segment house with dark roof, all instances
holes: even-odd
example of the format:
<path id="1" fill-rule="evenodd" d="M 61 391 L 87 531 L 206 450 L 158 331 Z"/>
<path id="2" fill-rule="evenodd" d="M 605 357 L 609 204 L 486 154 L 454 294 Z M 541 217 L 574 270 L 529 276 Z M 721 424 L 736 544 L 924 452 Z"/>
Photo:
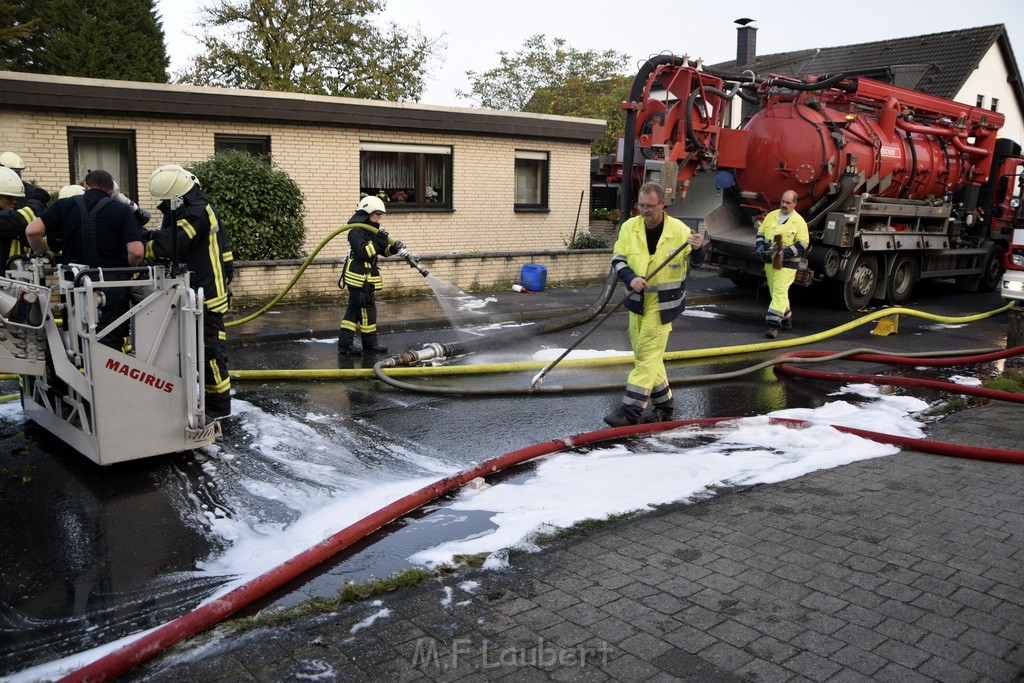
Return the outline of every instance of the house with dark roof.
<path id="1" fill-rule="evenodd" d="M 740 19 L 737 38 L 737 59 L 707 66 L 711 71 L 735 73 L 751 70 L 758 76 L 774 75 L 796 77 L 840 73 L 852 76 L 861 76 L 999 112 L 1007 118 L 1001 134 L 1018 142 L 1024 142 L 1024 90 L 1019 69 L 1004 25 L 998 24 L 930 34 L 848 45 L 815 48 L 765 55 L 756 55 L 756 27 L 751 19 Z M 733 121 L 738 127 L 739 113 L 735 112 Z"/>

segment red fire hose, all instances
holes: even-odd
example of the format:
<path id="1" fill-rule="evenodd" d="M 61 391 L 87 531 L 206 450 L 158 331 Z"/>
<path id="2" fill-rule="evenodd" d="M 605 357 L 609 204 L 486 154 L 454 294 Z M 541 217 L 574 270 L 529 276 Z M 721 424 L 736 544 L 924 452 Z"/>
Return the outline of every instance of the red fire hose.
<path id="1" fill-rule="evenodd" d="M 68 682 L 109 680 L 177 643 L 211 626 L 288 582 L 385 525 L 436 499 L 461 487 L 477 477 L 484 477 L 533 459 L 585 445 L 690 426 L 705 428 L 741 418 L 722 417 L 682 420 L 606 429 L 540 443 L 488 460 L 473 468 L 440 480 L 389 504 L 296 556 L 215 600 L 162 626 L 121 648 L 102 657 L 59 680 Z M 963 446 L 879 433 L 849 427 L 833 426 L 837 430 L 911 450 L 943 455 L 1024 464 L 1024 451 Z M 813 371 L 779 364 L 776 369 L 789 374 L 838 381 L 854 381 L 928 387 L 1024 403 L 1024 396 L 940 382 Z M 879 362 L 919 365 L 953 365 L 957 359 L 925 360 L 866 354 L 849 358 Z M 1024 353 L 1024 346 L 1006 351 L 958 360 L 960 364 L 982 362 Z M 808 421 L 773 417 L 771 423 L 798 426 L 810 426 Z M 786 354 L 792 356 L 827 355 L 831 352 L 810 351 Z"/>

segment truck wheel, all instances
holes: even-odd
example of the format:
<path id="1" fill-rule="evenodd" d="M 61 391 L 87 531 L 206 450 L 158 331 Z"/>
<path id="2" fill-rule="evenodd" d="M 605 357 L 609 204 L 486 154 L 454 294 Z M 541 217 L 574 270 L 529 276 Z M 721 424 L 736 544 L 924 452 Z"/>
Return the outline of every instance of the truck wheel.
<path id="1" fill-rule="evenodd" d="M 762 281 L 762 279 L 754 275 L 747 273 L 743 273 L 735 271 L 731 271 L 727 277 L 739 288 L 755 290 Z"/>
<path id="2" fill-rule="evenodd" d="M 1000 286 L 1002 275 L 1004 271 L 1004 254 L 1001 245 L 993 242 L 990 246 L 984 262 L 984 267 L 978 285 L 978 291 L 983 292 L 991 292 Z"/>
<path id="3" fill-rule="evenodd" d="M 886 299 L 891 305 L 898 306 L 903 304 L 909 299 L 918 278 L 918 266 L 915 258 L 905 254 L 898 254 L 895 259 L 886 284 Z"/>
<path id="4" fill-rule="evenodd" d="M 844 307 L 848 310 L 855 311 L 865 308 L 870 301 L 877 283 L 878 273 L 877 260 L 873 254 L 859 253 L 849 279 L 845 281 L 833 281 L 835 298 L 839 306 Z"/>

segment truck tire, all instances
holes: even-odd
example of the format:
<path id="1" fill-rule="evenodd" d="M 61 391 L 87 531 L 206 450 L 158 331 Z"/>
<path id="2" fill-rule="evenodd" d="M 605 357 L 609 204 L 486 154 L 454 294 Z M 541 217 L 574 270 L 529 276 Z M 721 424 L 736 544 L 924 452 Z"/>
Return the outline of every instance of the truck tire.
<path id="1" fill-rule="evenodd" d="M 919 269 L 916 257 L 905 254 L 898 254 L 894 260 L 886 282 L 886 299 L 891 305 L 898 306 L 902 305 L 910 298 L 919 274 Z"/>
<path id="2" fill-rule="evenodd" d="M 757 288 L 763 280 L 763 279 L 749 273 L 743 273 L 736 271 L 730 271 L 727 276 L 735 286 L 745 289 L 753 290 Z"/>
<path id="3" fill-rule="evenodd" d="M 996 290 L 1001 284 L 1001 278 L 1004 271 L 1004 252 L 1002 246 L 998 243 L 993 243 L 990 246 L 984 262 L 984 267 L 978 285 L 978 291 L 983 292 L 991 292 Z"/>
<path id="4" fill-rule="evenodd" d="M 875 255 L 861 252 L 857 256 L 848 280 L 842 281 L 837 280 L 833 281 L 833 292 L 837 304 L 849 311 L 856 311 L 864 309 L 872 298 L 878 279 L 878 263 Z"/>

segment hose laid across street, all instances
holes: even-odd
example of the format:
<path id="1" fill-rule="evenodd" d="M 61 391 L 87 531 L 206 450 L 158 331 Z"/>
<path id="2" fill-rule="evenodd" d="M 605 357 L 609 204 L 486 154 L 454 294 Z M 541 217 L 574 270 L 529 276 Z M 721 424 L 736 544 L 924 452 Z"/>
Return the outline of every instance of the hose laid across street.
<path id="1" fill-rule="evenodd" d="M 707 428 L 741 419 L 735 416 L 671 421 L 605 429 L 539 443 L 496 457 L 455 475 L 438 480 L 381 508 L 274 568 L 224 595 L 162 626 L 119 649 L 100 658 L 59 680 L 63 682 L 107 681 L 158 654 L 167 648 L 212 626 L 292 580 L 389 523 L 465 485 L 474 479 L 495 474 L 510 467 L 541 457 L 596 443 L 690 427 Z M 948 456 L 1024 464 L 1024 451 L 966 446 L 880 433 L 832 424 L 836 430 L 905 449 Z M 771 423 L 799 427 L 810 426 L 808 421 L 784 418 L 772 418 Z M 992 391 L 988 397 L 1004 400 L 1019 400 L 1019 395 Z M 983 355 L 960 360 L 970 363 L 979 362 Z M 988 359 L 1007 357 L 1002 354 L 985 354 Z M 1022 354 L 1024 346 L 1009 350 Z M 872 356 L 863 360 L 878 360 Z"/>

